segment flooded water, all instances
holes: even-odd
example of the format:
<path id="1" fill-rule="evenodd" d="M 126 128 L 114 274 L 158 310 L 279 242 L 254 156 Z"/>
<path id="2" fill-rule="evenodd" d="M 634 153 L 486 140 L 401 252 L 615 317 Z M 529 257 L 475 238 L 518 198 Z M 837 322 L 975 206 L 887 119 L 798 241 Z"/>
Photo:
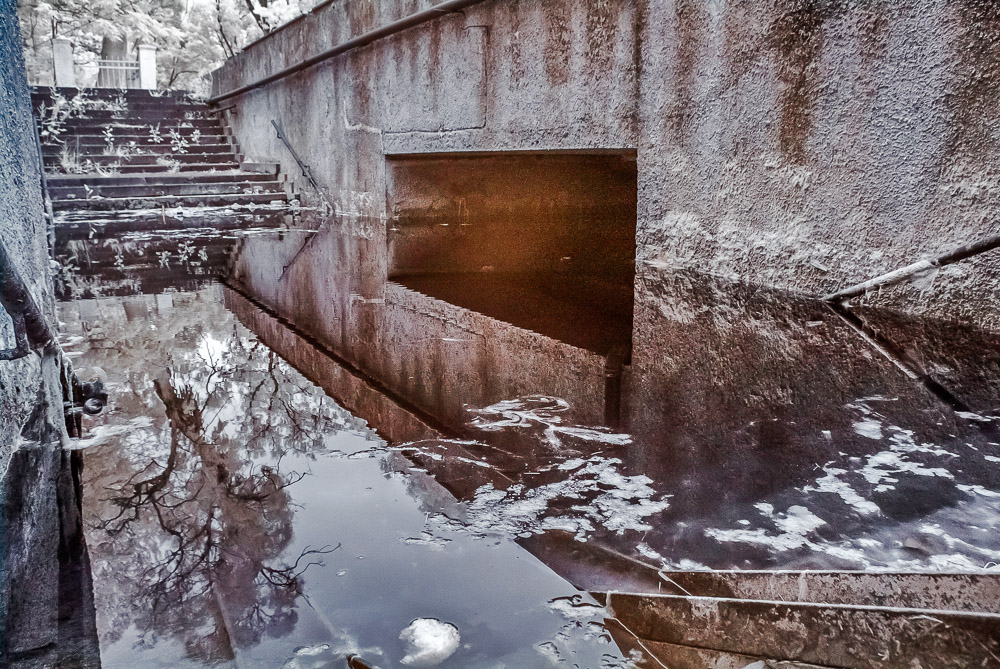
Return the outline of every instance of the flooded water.
<path id="1" fill-rule="evenodd" d="M 570 275 L 401 276 L 378 295 L 348 275 L 329 278 L 330 307 L 300 289 L 283 314 L 264 304 L 248 287 L 295 291 L 295 271 L 315 275 L 358 254 L 317 223 L 291 226 L 282 217 L 257 230 L 136 232 L 105 238 L 73 233 L 59 244 L 62 347 L 81 378 L 103 378 L 111 400 L 102 415 L 84 417 L 84 434 L 62 460 L 45 465 L 77 487 L 59 494 L 60 514 L 80 514 L 72 560 L 60 562 L 61 611 L 73 609 L 63 635 L 76 640 L 86 666 L 133 667 L 343 667 L 352 654 L 371 667 L 656 667 L 605 603 L 605 592 L 661 593 L 670 570 L 783 569 L 996 573 L 1000 559 L 1000 444 L 995 422 L 1000 340 L 993 332 L 861 307 L 855 321 L 811 300 L 708 277 L 639 266 L 632 310 L 619 288 L 580 295 Z M 370 328 L 372 339 L 343 341 L 343 352 L 323 343 L 316 330 L 348 331 L 349 321 Z M 606 380 L 617 373 L 621 405 L 609 421 Z M 512 392 L 532 381 L 555 389 L 549 394 Z M 630 346 L 614 370 L 607 352 Z"/>
<path id="2" fill-rule="evenodd" d="M 103 369 L 114 402 L 75 445 L 83 454 L 83 519 L 94 577 L 97 627 L 103 666 L 180 667 L 234 663 L 242 666 L 341 667 L 350 652 L 374 666 L 433 666 L 449 657 L 449 667 L 523 667 L 566 661 L 568 666 L 627 666 L 603 626 L 602 608 L 511 540 L 531 530 L 532 509 L 524 509 L 524 528 L 490 524 L 476 514 L 484 499 L 463 506 L 429 476 L 275 354 L 226 310 L 219 285 L 196 291 L 81 300 L 63 304 L 64 346 L 78 370 Z M 458 633 L 442 640 L 433 627 L 403 636 L 414 620 L 447 622 Z"/>

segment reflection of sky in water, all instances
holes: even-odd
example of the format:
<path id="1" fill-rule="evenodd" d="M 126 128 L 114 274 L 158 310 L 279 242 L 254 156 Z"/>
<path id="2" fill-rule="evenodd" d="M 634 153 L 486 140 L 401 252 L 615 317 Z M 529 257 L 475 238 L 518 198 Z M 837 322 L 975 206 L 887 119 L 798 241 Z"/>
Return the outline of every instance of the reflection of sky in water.
<path id="1" fill-rule="evenodd" d="M 384 449 L 376 436 L 262 346 L 219 305 L 215 290 L 155 298 L 138 297 L 66 305 L 62 315 L 77 368 L 103 367 L 114 395 L 108 411 L 94 421 L 80 447 L 85 449 L 84 494 L 104 666 L 168 667 L 235 662 L 243 666 L 340 667 L 349 651 L 385 668 L 396 666 L 407 651 L 400 634 L 415 618 L 434 618 L 456 624 L 462 637 L 458 651 L 441 666 L 482 667 L 544 666 L 564 659 L 582 666 L 624 666 L 601 628 L 601 609 L 495 528 L 491 533 L 468 531 L 461 522 L 442 522 L 468 514 L 429 475 L 409 469 L 396 451 Z"/>

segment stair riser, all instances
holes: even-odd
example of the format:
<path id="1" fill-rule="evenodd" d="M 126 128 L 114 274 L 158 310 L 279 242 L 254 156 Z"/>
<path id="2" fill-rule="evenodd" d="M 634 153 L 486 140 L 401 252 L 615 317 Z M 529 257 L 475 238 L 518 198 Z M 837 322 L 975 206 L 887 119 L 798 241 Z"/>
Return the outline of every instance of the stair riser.
<path id="1" fill-rule="evenodd" d="M 92 187 L 89 195 L 85 188 L 50 188 L 50 194 L 53 200 L 72 200 L 81 201 L 96 197 L 115 198 L 134 198 L 145 197 L 206 195 L 260 193 L 284 193 L 279 182 L 228 182 L 230 183 L 154 184 L 145 184 L 130 186 L 104 186 Z"/>
<path id="2" fill-rule="evenodd" d="M 208 164 L 200 163 L 182 164 L 177 167 L 176 172 L 171 172 L 167 166 L 157 165 L 123 165 L 117 171 L 122 174 L 139 173 L 169 173 L 192 171 L 203 172 L 211 170 L 237 170 L 238 164 L 212 163 Z"/>
<path id="3" fill-rule="evenodd" d="M 288 216 L 287 212 L 259 212 L 255 214 L 237 213 L 220 216 L 214 214 L 207 216 L 200 216 L 195 212 L 187 212 L 183 218 L 175 218 L 169 210 L 165 210 L 162 214 L 119 221 L 115 220 L 101 221 L 97 223 L 56 221 L 56 248 L 73 239 L 90 239 L 94 234 L 95 228 L 100 236 L 106 238 L 127 232 L 177 230 L 200 228 L 212 228 L 217 231 L 275 227 L 284 224 Z M 110 219 L 114 212 L 109 212 Z"/>
<path id="4" fill-rule="evenodd" d="M 127 102 L 124 112 L 117 112 L 127 114 L 164 114 L 177 116 L 183 118 L 185 113 L 197 113 L 209 118 L 214 118 L 216 114 L 211 107 L 203 104 L 192 104 L 173 101 L 169 102 Z M 91 117 L 96 114 L 100 114 L 113 117 L 116 112 L 108 108 L 96 107 L 98 108 L 88 108 L 81 112 L 84 116 Z M 51 101 L 42 100 L 33 100 L 33 108 L 36 114 L 43 108 L 47 116 L 53 108 Z"/>
<path id="5" fill-rule="evenodd" d="M 219 163 L 197 163 L 185 164 L 181 163 L 175 170 L 171 170 L 169 166 L 159 165 L 120 165 L 113 169 L 109 168 L 105 172 L 113 175 L 124 174 L 156 174 L 160 173 L 169 174 L 192 171 L 199 172 L 207 172 L 213 170 L 219 170 L 234 171 L 239 168 L 235 163 L 231 164 Z"/>
<path id="6" fill-rule="evenodd" d="M 41 134 L 42 145 L 62 145 L 68 142 L 76 142 L 78 137 L 82 141 L 104 143 L 104 128 L 86 128 L 76 130 L 66 129 L 54 139 Z M 115 141 L 125 141 L 131 138 L 150 138 L 149 127 L 141 127 L 115 128 L 113 134 Z M 203 129 L 199 128 L 200 134 L 198 141 L 206 141 L 205 138 L 210 136 L 217 137 L 226 135 L 220 128 Z M 193 128 L 181 129 L 179 136 L 192 143 Z M 171 139 L 169 133 L 160 132 L 166 143 Z"/>
<path id="7" fill-rule="evenodd" d="M 145 116 L 141 119 L 130 118 L 125 118 L 110 120 L 75 118 L 65 121 L 62 125 L 64 133 L 95 134 L 91 130 L 102 134 L 109 126 L 117 134 L 119 130 L 136 134 L 149 133 L 152 128 L 159 126 L 159 132 L 165 136 L 169 136 L 170 130 L 189 133 L 197 129 L 203 133 L 209 128 L 216 134 L 221 134 L 221 126 L 219 121 L 215 119 L 175 119 L 168 121 L 160 119 L 151 119 L 147 122 Z"/>
<path id="8" fill-rule="evenodd" d="M 286 201 L 284 194 L 267 193 L 252 195 L 225 195 L 181 196 L 158 199 L 135 197 L 136 198 L 53 201 L 53 210 L 96 211 L 107 211 L 131 209 L 152 209 L 181 207 L 224 206 L 238 204 L 244 205 L 249 204 L 264 205 L 276 201 Z"/>
<path id="9" fill-rule="evenodd" d="M 192 110 L 129 110 L 119 113 L 102 110 L 84 112 L 79 115 L 74 115 L 62 122 L 67 126 L 94 124 L 105 125 L 109 123 L 134 123 L 138 118 L 144 123 L 155 125 L 159 123 L 162 133 L 182 123 L 189 122 L 202 122 L 217 123 L 215 116 L 202 112 L 196 112 Z"/>
<path id="10" fill-rule="evenodd" d="M 151 94 L 148 90 L 134 89 L 87 88 L 83 89 L 75 88 L 58 88 L 57 93 L 66 98 L 72 98 L 82 92 L 88 99 L 114 100 L 123 95 L 128 100 L 140 100 L 151 101 L 174 100 L 186 101 L 190 99 L 189 93 L 181 91 L 168 91 L 159 95 Z M 32 98 L 51 99 L 50 87 L 32 87 L 31 94 Z"/>

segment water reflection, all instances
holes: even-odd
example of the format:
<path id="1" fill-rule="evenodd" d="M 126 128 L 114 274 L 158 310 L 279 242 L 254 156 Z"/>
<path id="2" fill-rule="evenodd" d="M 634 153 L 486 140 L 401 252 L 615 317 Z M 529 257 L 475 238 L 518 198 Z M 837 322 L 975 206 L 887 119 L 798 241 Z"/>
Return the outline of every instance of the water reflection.
<path id="1" fill-rule="evenodd" d="M 88 483 L 88 510 L 98 570 L 113 564 L 114 591 L 102 590 L 102 613 L 114 616 L 103 624 L 105 642 L 115 643 L 130 626 L 142 641 L 168 635 L 183 645 L 189 657 L 212 661 L 234 658 L 233 644 L 255 643 L 263 634 L 279 634 L 295 624 L 295 600 L 301 593 L 300 575 L 332 547 L 306 549 L 286 561 L 276 560 L 291 541 L 293 515 L 287 488 L 306 474 L 282 465 L 285 455 L 312 453 L 324 447 L 324 435 L 353 421 L 310 386 L 291 376 L 273 353 L 229 324 L 212 291 L 199 294 L 133 298 L 128 301 L 72 305 L 78 315 L 68 331 L 89 344 L 81 362 L 111 371 L 115 407 L 82 444 L 95 471 Z M 225 624 L 216 590 L 226 590 L 229 621 Z M 89 308 L 94 311 L 85 319 L 78 316 Z"/>
<path id="2" fill-rule="evenodd" d="M 997 384 L 996 336 L 970 327 L 907 320 L 869 307 L 855 311 L 868 327 L 887 333 L 978 415 L 954 411 L 824 304 L 798 296 L 650 265 L 637 274 L 632 363 L 622 371 L 623 431 L 595 426 L 603 412 L 604 360 L 591 352 L 546 339 L 371 276 L 335 276 L 331 269 L 377 258 L 367 241 L 345 240 L 326 229 L 313 236 L 283 230 L 242 238 L 230 287 L 67 303 L 62 314 L 81 364 L 106 368 L 116 403 L 81 444 L 87 455 L 87 509 L 94 551 L 102 653 L 120 663 L 138 648 L 174 664 L 236 661 L 262 666 L 335 666 L 353 652 L 372 665 L 393 666 L 409 652 L 400 635 L 417 618 L 457 625 L 462 642 L 449 662 L 461 666 L 534 666 L 543 661 L 615 666 L 629 662 L 611 643 L 598 606 L 547 569 L 546 564 L 582 590 L 658 590 L 661 568 L 983 569 L 1000 562 L 1000 444 L 990 428 Z M 115 277 L 96 276 L 93 295 L 144 289 Z M 212 260 L 204 279 L 226 271 Z M 288 306 L 275 313 L 257 300 Z M 195 273 L 183 264 L 180 286 Z"/>
<path id="3" fill-rule="evenodd" d="M 1000 561 L 995 529 L 1000 519 L 1000 446 L 992 434 L 914 381 L 825 305 L 805 298 L 689 273 L 650 271 L 638 276 L 634 363 L 625 371 L 627 436 L 579 423 L 580 411 L 564 399 L 535 395 L 507 398 L 480 409 L 469 400 L 503 385 L 545 386 L 551 373 L 542 368 L 534 380 L 524 375 L 511 351 L 539 352 L 499 327 L 487 336 L 442 323 L 440 302 L 428 313 L 396 310 L 394 287 L 388 285 L 386 304 L 367 306 L 364 313 L 378 332 L 393 332 L 391 340 L 362 353 L 403 360 L 412 380 L 395 385 L 384 378 L 357 380 L 376 365 L 353 371 L 303 331 L 290 335 L 285 322 L 236 291 L 227 291 L 227 301 L 243 321 L 313 379 L 323 379 L 326 390 L 392 437 L 393 415 L 412 416 L 413 406 L 442 421 L 461 440 L 419 439 L 408 454 L 467 504 L 469 528 L 504 528 L 551 562 L 559 557 L 546 546 L 557 531 L 588 542 L 607 560 L 644 563 L 653 573 L 660 568 L 982 569 Z M 968 379 L 996 366 L 991 334 L 936 322 L 935 341 L 955 341 L 949 379 Z M 356 391 L 367 384 L 393 394 L 397 412 L 387 411 L 382 394 Z M 597 588 L 602 584 L 569 564 L 559 569 Z M 594 551 L 560 550 L 592 568 Z M 426 326 L 442 336 L 444 344 L 413 336 Z M 565 358 L 554 348 L 548 363 L 557 371 Z M 863 316 L 878 327 L 881 313 L 870 311 Z M 988 401 L 981 388 L 974 406 Z M 541 544 L 528 536 L 549 535 Z"/>
<path id="4" fill-rule="evenodd" d="M 435 617 L 459 627 L 462 641 L 453 661 L 459 666 L 536 666 L 540 657 L 563 657 L 586 666 L 625 666 L 595 612 L 585 623 L 546 602 L 583 596 L 496 531 L 485 541 L 462 523 L 438 523 L 438 519 L 460 517 L 460 507 L 437 483 L 381 440 L 232 319 L 216 287 L 194 292 L 79 301 L 63 304 L 66 344 L 78 368 L 102 368 L 113 400 L 105 414 L 90 421 L 87 437 L 77 444 L 85 458 L 84 513 L 93 560 L 98 627 L 105 666 L 190 666 L 236 662 L 256 666 L 342 666 L 347 653 L 356 653 L 375 666 L 395 667 L 407 651 L 399 635 L 416 618 Z M 583 438 L 620 439 L 597 429 Z M 571 427 L 563 437 L 582 438 Z"/>

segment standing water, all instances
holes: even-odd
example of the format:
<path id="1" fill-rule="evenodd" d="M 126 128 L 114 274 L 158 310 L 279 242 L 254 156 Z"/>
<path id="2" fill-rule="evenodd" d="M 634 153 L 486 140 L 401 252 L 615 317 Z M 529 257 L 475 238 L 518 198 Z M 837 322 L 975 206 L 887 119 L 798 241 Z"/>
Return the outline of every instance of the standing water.
<path id="1" fill-rule="evenodd" d="M 317 388 L 243 327 L 223 305 L 221 286 L 210 286 L 197 291 L 81 300 L 62 304 L 64 346 L 78 370 L 100 369 L 114 402 L 76 445 L 83 453 L 83 518 L 94 578 L 97 629 L 103 666 L 183 667 L 190 666 L 342 667 L 351 653 L 373 666 L 529 667 L 534 666 L 629 667 L 603 626 L 602 609 L 504 534 L 508 527 L 469 523 L 469 512 L 429 475 Z"/>

